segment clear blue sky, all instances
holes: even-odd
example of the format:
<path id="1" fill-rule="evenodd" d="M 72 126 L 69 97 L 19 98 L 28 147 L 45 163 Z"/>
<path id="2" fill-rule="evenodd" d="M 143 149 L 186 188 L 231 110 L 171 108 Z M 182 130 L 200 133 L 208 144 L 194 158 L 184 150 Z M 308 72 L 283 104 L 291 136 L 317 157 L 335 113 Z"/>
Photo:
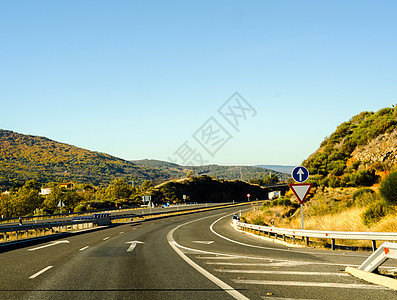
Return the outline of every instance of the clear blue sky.
<path id="1" fill-rule="evenodd" d="M 36 1 L 0 1 L 0 87 L 1 115 L 0 128 L 27 134 L 39 135 L 84 148 L 107 153 L 126 159 L 141 159 L 146 158 L 168 160 L 184 142 L 211 163 L 231 165 L 274 164 L 297 165 L 318 148 L 323 139 L 334 131 L 338 125 L 364 110 L 374 111 L 397 104 L 397 1 L 263 1 L 83 1 Z M 212 157 L 206 152 L 193 136 L 211 116 L 219 122 L 231 137 Z M 237 90 L 257 113 L 240 120 L 238 132 L 216 111 Z"/>

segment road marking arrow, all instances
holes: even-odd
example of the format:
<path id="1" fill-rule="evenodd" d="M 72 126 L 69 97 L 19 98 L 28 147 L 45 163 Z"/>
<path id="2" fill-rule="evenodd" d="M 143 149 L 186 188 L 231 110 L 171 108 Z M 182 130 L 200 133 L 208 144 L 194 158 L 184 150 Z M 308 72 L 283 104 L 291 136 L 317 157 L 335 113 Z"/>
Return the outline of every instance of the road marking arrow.
<path id="1" fill-rule="evenodd" d="M 61 241 L 56 241 L 52 243 L 38 247 L 34 248 L 28 249 L 28 251 L 33 251 L 45 248 L 59 244 L 67 244 L 71 243 L 67 240 L 63 240 Z"/>
<path id="2" fill-rule="evenodd" d="M 131 244 L 127 250 L 127 252 L 132 252 L 138 243 L 139 244 L 145 244 L 144 242 L 138 241 L 133 241 L 129 242 L 125 242 L 128 244 Z"/>

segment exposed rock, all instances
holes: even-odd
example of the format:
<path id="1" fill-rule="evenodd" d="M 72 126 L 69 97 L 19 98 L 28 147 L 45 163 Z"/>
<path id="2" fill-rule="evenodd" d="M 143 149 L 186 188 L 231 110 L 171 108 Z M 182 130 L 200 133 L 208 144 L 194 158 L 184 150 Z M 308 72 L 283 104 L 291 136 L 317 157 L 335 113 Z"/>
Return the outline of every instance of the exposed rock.
<path id="1" fill-rule="evenodd" d="M 394 130 L 393 132 L 380 135 L 368 144 L 364 146 L 357 148 L 352 154 L 351 161 L 357 161 L 375 163 L 373 162 L 390 163 L 392 164 L 397 162 L 397 130 Z"/>

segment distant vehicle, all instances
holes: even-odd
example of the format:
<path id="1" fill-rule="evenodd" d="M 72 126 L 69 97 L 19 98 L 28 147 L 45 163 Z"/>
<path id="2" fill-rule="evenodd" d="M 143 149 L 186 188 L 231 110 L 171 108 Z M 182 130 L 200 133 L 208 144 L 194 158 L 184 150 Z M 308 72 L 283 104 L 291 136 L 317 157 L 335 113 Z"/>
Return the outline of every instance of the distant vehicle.
<path id="1" fill-rule="evenodd" d="M 235 214 L 233 216 L 233 220 L 241 221 L 240 220 L 240 219 L 239 215 Z"/>
<path id="2" fill-rule="evenodd" d="M 281 191 L 273 191 L 268 193 L 268 198 L 269 200 L 273 200 L 280 197 L 281 195 Z"/>

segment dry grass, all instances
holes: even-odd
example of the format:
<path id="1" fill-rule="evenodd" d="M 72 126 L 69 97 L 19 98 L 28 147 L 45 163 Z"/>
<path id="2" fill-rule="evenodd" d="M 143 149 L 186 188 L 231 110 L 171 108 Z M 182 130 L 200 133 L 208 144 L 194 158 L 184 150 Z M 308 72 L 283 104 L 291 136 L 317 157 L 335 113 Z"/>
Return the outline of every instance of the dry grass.
<path id="1" fill-rule="evenodd" d="M 308 218 L 304 216 L 304 221 L 305 229 L 315 230 L 342 231 L 368 231 L 368 228 L 362 223 L 361 215 L 366 208 L 352 208 L 343 211 L 337 214 L 329 214 L 321 216 L 313 216 Z M 290 222 L 290 226 L 293 228 L 300 228 L 301 224 L 300 217 L 299 219 L 295 219 Z"/>
<path id="2" fill-rule="evenodd" d="M 377 223 L 373 223 L 370 227 L 365 226 L 361 217 L 367 207 L 353 206 L 355 205 L 352 201 L 352 194 L 357 189 L 327 189 L 321 190 L 317 190 L 308 203 L 304 204 L 304 228 L 310 230 L 335 231 L 370 232 L 397 232 L 397 207 L 391 207 L 389 213 Z M 267 207 L 262 211 L 256 211 L 245 215 L 246 221 L 258 224 L 259 220 L 262 220 L 263 224 L 270 225 L 270 220 L 274 218 L 276 227 L 291 228 L 301 229 L 301 220 L 300 209 L 298 208 L 293 216 L 288 219 L 282 216 L 293 207 L 279 206 L 274 207 Z M 336 245 L 342 245 L 360 247 L 371 247 L 371 241 L 345 240 L 337 240 Z M 319 240 L 320 244 L 325 244 L 331 241 L 325 240 Z"/>

